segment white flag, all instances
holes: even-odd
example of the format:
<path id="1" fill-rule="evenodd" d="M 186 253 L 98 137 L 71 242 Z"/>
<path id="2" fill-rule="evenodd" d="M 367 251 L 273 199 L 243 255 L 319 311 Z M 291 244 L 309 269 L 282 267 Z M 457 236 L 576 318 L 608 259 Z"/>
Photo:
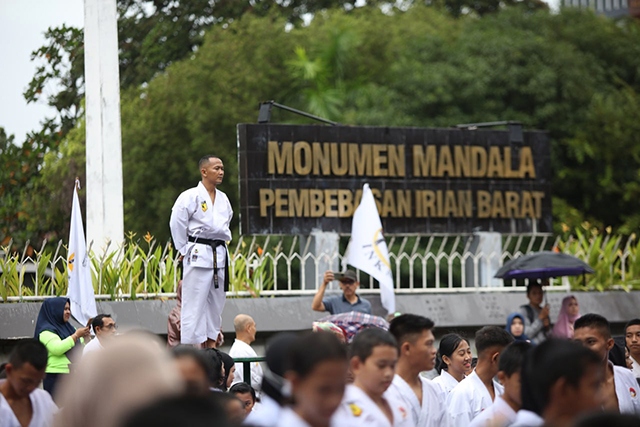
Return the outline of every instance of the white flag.
<path id="1" fill-rule="evenodd" d="M 85 326 L 90 318 L 96 317 L 97 313 L 95 298 L 91 276 L 91 265 L 87 254 L 85 237 L 80 207 L 77 190 L 79 183 L 76 179 L 76 185 L 74 185 L 74 190 L 68 252 L 68 259 L 69 279 L 68 296 L 71 302 L 71 312 L 73 316 L 81 325 Z"/>
<path id="2" fill-rule="evenodd" d="M 395 298 L 392 273 L 388 249 L 384 239 L 381 221 L 373 195 L 368 184 L 364 184 L 361 201 L 353 216 L 352 231 L 347 258 L 349 264 L 369 274 L 380 283 L 382 305 L 390 314 L 395 312 Z"/>

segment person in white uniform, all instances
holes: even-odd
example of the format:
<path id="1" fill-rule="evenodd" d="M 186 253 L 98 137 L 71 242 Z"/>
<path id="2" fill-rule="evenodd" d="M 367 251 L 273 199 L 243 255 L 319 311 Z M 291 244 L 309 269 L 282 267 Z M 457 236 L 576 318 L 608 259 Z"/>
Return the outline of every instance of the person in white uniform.
<path id="1" fill-rule="evenodd" d="M 447 406 L 450 419 L 450 425 L 454 427 L 468 427 L 472 420 L 491 405 L 496 397 L 503 393 L 503 387 L 493 379 L 499 371 L 499 357 L 504 348 L 513 341 L 513 337 L 504 329 L 496 326 L 487 326 L 480 329 L 475 336 L 476 351 L 478 355 L 478 362 L 474 371 L 454 388 L 449 394 L 447 400 Z"/>
<path id="2" fill-rule="evenodd" d="M 436 355 L 435 338 L 432 331 L 434 327 L 434 322 L 425 317 L 411 314 L 405 314 L 394 318 L 391 322 L 389 330 L 399 344 L 399 357 L 394 378 L 392 383 L 385 393 L 385 397 L 403 402 L 410 409 L 412 421 L 416 427 L 437 427 L 446 426 L 448 422 L 444 405 L 446 396 L 442 389 L 431 381 L 420 376 L 420 372 L 434 370 Z"/>
<path id="3" fill-rule="evenodd" d="M 285 377 L 291 386 L 292 405 L 284 409 L 278 425 L 285 427 L 328 427 L 337 425 L 332 419 L 343 398 L 346 384 L 348 364 L 346 347 L 340 342 L 336 336 L 328 332 L 321 331 L 316 333 L 309 332 L 299 337 L 291 347 L 289 355 L 290 365 Z"/>
<path id="4" fill-rule="evenodd" d="M 234 327 L 236 334 L 235 340 L 228 354 L 235 359 L 240 358 L 257 357 L 257 354 L 251 345 L 255 340 L 257 330 L 255 321 L 249 316 L 245 314 L 238 314 L 234 320 Z M 260 391 L 263 377 L 263 370 L 258 362 L 251 362 L 251 372 L 250 385 L 258 392 Z M 233 384 L 239 383 L 244 381 L 244 363 L 235 363 L 236 370 Z"/>
<path id="5" fill-rule="evenodd" d="M 440 375 L 433 380 L 433 383 L 440 387 L 446 395 L 465 378 L 466 372 L 470 369 L 473 357 L 471 351 L 468 340 L 455 333 L 451 333 L 443 336 L 440 341 L 437 362 Z"/>
<path id="6" fill-rule="evenodd" d="M 24 426 L 37 427 L 49 427 L 53 425 L 53 418 L 58 409 L 48 392 L 38 387 L 44 378 L 48 355 L 46 347 L 38 341 L 31 339 L 19 342 L 12 351 L 9 357 L 9 362 L 5 365 L 6 379 L 0 380 L 0 425 L 4 427 L 20 427 Z"/>
<path id="7" fill-rule="evenodd" d="M 599 391 L 602 383 L 601 361 L 598 355 L 573 341 L 550 339 L 528 351 L 525 357 L 521 373 L 521 393 L 522 405 L 511 427 L 535 427 L 544 425 L 555 426 L 573 426 L 578 419 L 602 410 L 602 395 Z"/>
<path id="8" fill-rule="evenodd" d="M 104 344 L 110 340 L 115 334 L 117 326 L 110 314 L 100 314 L 91 320 L 91 324 L 95 337 L 83 348 L 83 355 L 96 351 L 102 350 L 104 348 Z"/>
<path id="9" fill-rule="evenodd" d="M 522 341 L 512 343 L 500 354 L 498 378 L 504 389 L 503 394 L 495 399 L 493 404 L 471 421 L 470 427 L 504 427 L 508 426 L 515 421 L 517 412 L 521 407 L 522 402 L 521 395 L 521 371 L 524 358 L 526 353 L 531 349 L 532 345 L 527 342 Z"/>
<path id="10" fill-rule="evenodd" d="M 632 363 L 632 371 L 635 378 L 640 379 L 640 319 L 633 319 L 627 323 L 625 327 L 625 333 L 626 345 L 629 350 Z"/>
<path id="11" fill-rule="evenodd" d="M 355 427 L 359 426 L 374 427 L 405 427 L 414 426 L 410 408 L 404 402 L 385 396 L 385 392 L 392 383 L 398 358 L 398 352 L 396 340 L 389 332 L 374 327 L 365 329 L 358 333 L 351 344 L 351 354 L 350 365 L 354 378 L 354 383 L 346 387 L 345 394 L 341 404 L 332 421 L 334 426 L 345 427 Z"/>
<path id="12" fill-rule="evenodd" d="M 608 411 L 640 415 L 640 388 L 631 370 L 625 367 L 615 366 L 609 361 L 609 351 L 614 347 L 614 341 L 611 335 L 609 321 L 602 316 L 595 314 L 588 314 L 576 320 L 574 327 L 574 339 L 581 342 L 584 346 L 595 352 L 601 359 L 601 367 L 604 378 L 603 390 L 604 400 L 603 410 Z"/>
<path id="13" fill-rule="evenodd" d="M 228 288 L 228 268 L 229 258 L 226 243 L 231 240 L 230 222 L 233 215 L 232 207 L 226 195 L 216 187 L 222 183 L 224 175 L 224 166 L 222 160 L 214 156 L 204 156 L 199 163 L 201 182 L 195 187 L 181 193 L 173 206 L 170 221 L 170 227 L 174 244 L 183 259 L 183 278 L 181 324 L 181 343 L 195 345 L 206 343 L 206 347 L 214 347 L 216 340 L 221 332 L 222 313 Z"/>

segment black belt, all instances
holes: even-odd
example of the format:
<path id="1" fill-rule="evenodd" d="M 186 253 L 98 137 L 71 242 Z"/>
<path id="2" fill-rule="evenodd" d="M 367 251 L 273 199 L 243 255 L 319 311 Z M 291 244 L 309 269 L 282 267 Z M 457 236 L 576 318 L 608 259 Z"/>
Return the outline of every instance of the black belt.
<path id="1" fill-rule="evenodd" d="M 214 285 L 216 289 L 219 287 L 218 282 L 217 250 L 217 246 L 226 246 L 225 241 L 221 240 L 215 240 L 196 237 L 192 236 L 188 236 L 188 241 L 207 245 L 211 247 L 213 251 L 214 268 Z M 227 253 L 226 257 L 225 274 L 224 292 L 229 292 L 229 257 Z"/>

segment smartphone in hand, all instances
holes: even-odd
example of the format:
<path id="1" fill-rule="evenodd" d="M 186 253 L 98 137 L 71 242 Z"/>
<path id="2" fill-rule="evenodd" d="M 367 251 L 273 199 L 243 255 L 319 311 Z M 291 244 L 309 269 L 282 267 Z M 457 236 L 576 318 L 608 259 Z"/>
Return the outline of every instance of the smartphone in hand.
<path id="1" fill-rule="evenodd" d="M 343 273 L 334 272 L 333 274 L 334 276 L 334 280 L 340 281 L 345 278 L 345 274 Z"/>

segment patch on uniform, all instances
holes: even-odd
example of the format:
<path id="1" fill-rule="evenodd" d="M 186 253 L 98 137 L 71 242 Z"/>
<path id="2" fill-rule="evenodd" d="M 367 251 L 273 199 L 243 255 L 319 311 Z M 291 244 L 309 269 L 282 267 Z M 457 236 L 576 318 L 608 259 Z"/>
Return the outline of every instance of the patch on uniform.
<path id="1" fill-rule="evenodd" d="M 630 394 L 632 398 L 635 398 L 637 394 L 634 388 L 630 388 Z"/>
<path id="2" fill-rule="evenodd" d="M 206 201 L 203 201 L 201 204 L 201 205 L 203 212 L 206 212 L 207 210 L 207 205 Z"/>
<path id="3" fill-rule="evenodd" d="M 196 248 L 194 249 L 194 253 L 198 254 L 196 253 L 198 253 L 198 249 Z"/>
<path id="4" fill-rule="evenodd" d="M 405 408 L 404 407 L 400 407 L 398 408 L 401 414 L 403 419 L 406 419 L 408 415 L 407 416 L 407 412 Z"/>
<path id="5" fill-rule="evenodd" d="M 355 417 L 358 417 L 362 415 L 362 409 L 358 406 L 357 405 L 352 403 L 353 404 L 349 404 L 349 407 L 352 413 Z"/>
<path id="6" fill-rule="evenodd" d="M 192 261 L 197 261 L 198 257 L 197 255 L 192 255 Z"/>

